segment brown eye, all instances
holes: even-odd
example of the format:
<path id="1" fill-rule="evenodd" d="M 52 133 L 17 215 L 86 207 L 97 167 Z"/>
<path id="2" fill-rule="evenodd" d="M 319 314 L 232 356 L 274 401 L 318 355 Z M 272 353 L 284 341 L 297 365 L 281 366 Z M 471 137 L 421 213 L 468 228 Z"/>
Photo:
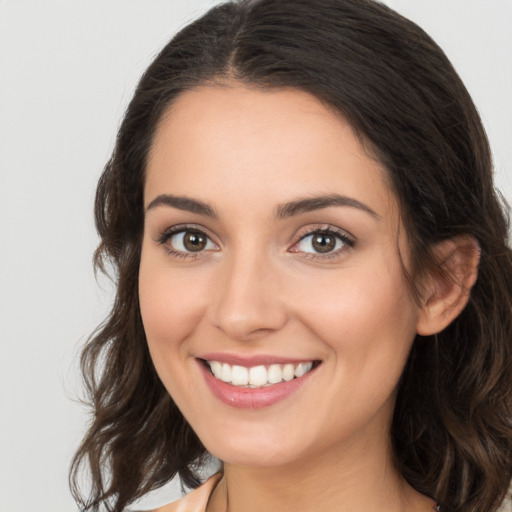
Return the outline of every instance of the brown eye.
<path id="1" fill-rule="evenodd" d="M 331 231 L 318 230 L 302 237 L 295 246 L 293 252 L 300 252 L 318 256 L 331 253 L 337 253 L 354 246 L 354 242 L 349 237 L 344 234 Z"/>
<path id="2" fill-rule="evenodd" d="M 215 244 L 211 241 L 207 235 L 200 231 L 190 230 L 184 230 L 175 233 L 168 237 L 167 238 L 167 242 L 174 251 L 181 253 L 197 253 L 202 251 L 214 249 L 216 248 Z"/>
<path id="3" fill-rule="evenodd" d="M 311 244 L 315 251 L 319 253 L 326 253 L 331 251 L 335 249 L 336 245 L 336 238 L 329 234 L 323 233 L 319 233 L 312 236 Z"/>
<path id="4" fill-rule="evenodd" d="M 194 252 L 202 251 L 206 247 L 207 243 L 207 238 L 200 233 L 194 232 L 185 232 L 183 238 L 183 245 L 187 251 Z"/>

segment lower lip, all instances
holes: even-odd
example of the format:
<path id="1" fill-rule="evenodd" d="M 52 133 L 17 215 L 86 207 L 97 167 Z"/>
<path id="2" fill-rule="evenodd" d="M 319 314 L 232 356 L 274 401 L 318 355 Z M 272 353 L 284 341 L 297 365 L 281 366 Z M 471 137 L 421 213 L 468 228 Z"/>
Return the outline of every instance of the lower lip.
<path id="1" fill-rule="evenodd" d="M 222 381 L 214 377 L 202 360 L 197 360 L 206 382 L 211 391 L 219 400 L 228 405 L 236 408 L 249 409 L 259 409 L 271 406 L 287 398 L 298 390 L 308 379 L 315 369 L 310 371 L 301 377 L 269 386 L 260 388 L 253 388 L 237 387 Z"/>

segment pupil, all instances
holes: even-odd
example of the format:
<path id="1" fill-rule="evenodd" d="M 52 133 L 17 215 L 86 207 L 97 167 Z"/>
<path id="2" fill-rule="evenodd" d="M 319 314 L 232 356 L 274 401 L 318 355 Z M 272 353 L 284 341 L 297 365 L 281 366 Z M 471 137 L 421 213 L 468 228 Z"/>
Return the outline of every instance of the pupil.
<path id="1" fill-rule="evenodd" d="M 335 241 L 334 237 L 328 235 L 322 234 L 318 234 L 313 239 L 313 246 L 316 251 L 322 253 L 326 253 L 332 251 L 335 247 Z"/>
<path id="2" fill-rule="evenodd" d="M 203 250 L 206 244 L 206 240 L 205 237 L 198 233 L 189 232 L 185 235 L 183 243 L 187 250 L 193 252 L 197 252 Z"/>

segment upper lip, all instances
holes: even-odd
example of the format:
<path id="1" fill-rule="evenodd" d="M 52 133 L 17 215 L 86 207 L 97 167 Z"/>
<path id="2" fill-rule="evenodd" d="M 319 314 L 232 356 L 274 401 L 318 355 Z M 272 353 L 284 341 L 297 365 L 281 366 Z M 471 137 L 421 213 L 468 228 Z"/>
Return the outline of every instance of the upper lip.
<path id="1" fill-rule="evenodd" d="M 263 365 L 265 366 L 269 366 L 273 364 L 296 364 L 314 361 L 318 361 L 318 359 L 312 358 L 307 358 L 288 357 L 277 355 L 271 355 L 267 354 L 261 355 L 252 355 L 248 356 L 229 353 L 208 353 L 196 357 L 199 359 L 210 361 L 217 361 L 222 363 L 226 363 L 230 365 L 236 365 L 244 367 L 251 367 Z"/>

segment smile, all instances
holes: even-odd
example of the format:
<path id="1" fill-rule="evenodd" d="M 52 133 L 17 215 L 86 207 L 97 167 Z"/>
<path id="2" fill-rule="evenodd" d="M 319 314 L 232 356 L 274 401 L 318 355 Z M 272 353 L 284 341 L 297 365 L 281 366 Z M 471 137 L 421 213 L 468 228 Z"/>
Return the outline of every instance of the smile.
<path id="1" fill-rule="evenodd" d="M 275 356 L 261 356 L 250 358 L 242 358 L 231 355 L 223 355 L 219 357 L 213 354 L 202 358 L 197 358 L 198 366 L 209 389 L 217 399 L 231 407 L 243 409 L 259 409 L 268 407 L 290 398 L 306 385 L 321 364 L 320 360 L 287 361 L 277 362 Z"/>
<path id="2" fill-rule="evenodd" d="M 268 366 L 262 365 L 247 367 L 236 365 L 232 365 L 213 360 L 205 360 L 206 364 L 215 378 L 236 387 L 255 388 L 260 388 L 267 387 L 284 382 L 288 382 L 294 379 L 299 378 L 312 370 L 314 366 L 314 361 L 302 362 L 295 364 L 288 363 L 284 364 L 272 364 Z"/>

